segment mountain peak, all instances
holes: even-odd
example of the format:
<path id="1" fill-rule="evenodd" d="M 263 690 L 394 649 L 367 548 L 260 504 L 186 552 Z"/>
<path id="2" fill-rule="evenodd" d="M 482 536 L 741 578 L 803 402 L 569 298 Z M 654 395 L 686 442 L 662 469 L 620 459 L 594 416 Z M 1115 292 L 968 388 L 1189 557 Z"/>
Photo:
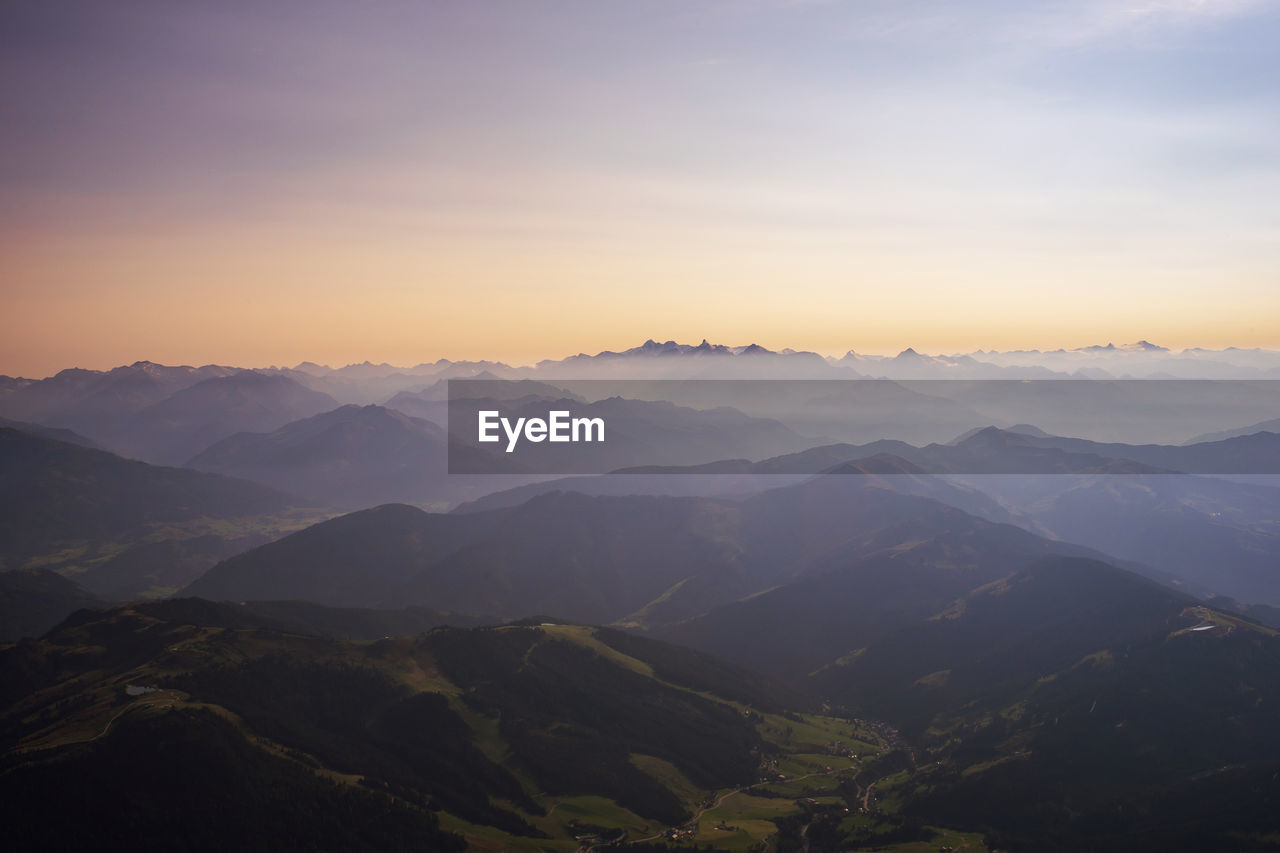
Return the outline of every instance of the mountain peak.
<path id="1" fill-rule="evenodd" d="M 1024 446 L 1028 444 L 1027 435 L 1009 430 L 1001 429 L 995 426 L 990 426 L 976 430 L 955 443 L 957 447 L 976 448 L 1000 448 L 1014 446 Z"/>

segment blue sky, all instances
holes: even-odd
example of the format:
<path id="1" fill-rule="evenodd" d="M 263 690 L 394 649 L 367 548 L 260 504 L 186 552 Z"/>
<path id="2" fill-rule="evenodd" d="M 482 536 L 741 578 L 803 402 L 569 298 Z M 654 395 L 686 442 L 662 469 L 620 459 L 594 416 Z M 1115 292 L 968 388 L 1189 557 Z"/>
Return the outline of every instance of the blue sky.
<path id="1" fill-rule="evenodd" d="M 0 146 L 0 267 L 9 309 L 0 331 L 0 372 L 38 373 L 75 363 L 98 367 L 139 358 L 247 363 L 489 356 L 520 360 L 671 337 L 842 351 L 1051 347 L 1145 338 L 1172 345 L 1280 345 L 1280 3 L 1272 2 L 730 2 L 491 2 L 452 3 L 7 3 L 0 15 Z"/>

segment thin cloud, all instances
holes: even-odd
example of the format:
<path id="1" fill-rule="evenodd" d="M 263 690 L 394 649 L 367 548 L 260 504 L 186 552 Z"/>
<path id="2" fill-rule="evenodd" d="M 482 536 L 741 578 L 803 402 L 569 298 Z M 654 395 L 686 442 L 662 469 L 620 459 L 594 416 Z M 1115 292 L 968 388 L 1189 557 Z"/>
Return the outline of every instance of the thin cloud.
<path id="1" fill-rule="evenodd" d="M 1058 36 L 1064 41 L 1084 42 L 1118 37 L 1160 34 L 1175 35 L 1182 31 L 1209 23 L 1217 23 L 1252 15 L 1269 7 L 1274 9 L 1280 5 L 1273 0 L 1139 0 L 1139 2 L 1103 2 L 1079 4 L 1076 25 L 1066 27 Z"/>
<path id="2" fill-rule="evenodd" d="M 918 46 L 933 45 L 947 52 L 985 52 L 996 46 L 1020 52 L 1059 48 L 1076 48 L 1098 41 L 1180 36 L 1198 27 L 1220 23 L 1280 9 L 1280 0 L 1102 0 L 1038 3 L 996 1 L 983 3 L 955 4 L 896 2 L 849 3 L 829 8 L 838 10 L 843 19 L 837 30 L 842 40 L 884 42 Z"/>

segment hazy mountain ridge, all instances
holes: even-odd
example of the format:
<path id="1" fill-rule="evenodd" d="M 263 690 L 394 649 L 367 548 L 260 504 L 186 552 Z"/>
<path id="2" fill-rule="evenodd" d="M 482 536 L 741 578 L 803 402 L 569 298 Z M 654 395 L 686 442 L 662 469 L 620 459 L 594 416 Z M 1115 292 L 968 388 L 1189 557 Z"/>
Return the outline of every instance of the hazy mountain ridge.
<path id="1" fill-rule="evenodd" d="M 1205 590 L 1251 603 L 1280 604 L 1280 580 L 1274 571 L 1280 556 L 1280 532 L 1276 525 L 1280 490 L 1204 477 L 1164 475 L 1145 476 L 963 477 L 964 482 L 997 498 L 1002 504 L 1019 506 L 1020 515 L 1056 537 L 1085 544 L 1124 559 L 1157 566 Z"/>
<path id="2" fill-rule="evenodd" d="M 337 408 L 337 401 L 327 394 L 307 388 L 286 377 L 245 371 L 228 376 L 209 379 L 183 389 L 135 414 L 114 436 L 113 445 L 136 457 L 168 464 L 181 464 L 217 441 L 240 432 L 264 432 L 276 429 L 290 422 Z"/>
<path id="3" fill-rule="evenodd" d="M 323 505 L 356 508 L 390 502 L 427 502 L 455 497 L 456 488 L 446 478 L 447 433 L 435 423 L 378 406 L 347 405 L 287 424 L 269 433 L 237 433 L 214 444 L 187 461 L 187 467 L 253 480 Z"/>
<path id="4" fill-rule="evenodd" d="M 173 367 L 140 361 L 130 365 L 117 367 L 107 371 L 95 371 L 73 368 L 64 370 L 51 377 L 34 381 L 0 398 L 5 417 L 75 430 L 101 441 L 131 416 L 177 392 L 207 379 L 232 375 L 242 369 L 213 365 L 198 367 L 181 366 Z"/>
<path id="5" fill-rule="evenodd" d="M 700 408 L 734 405 L 749 416 L 777 419 L 799 433 L 855 443 L 891 438 L 926 444 L 987 423 L 1008 424 L 1033 419 L 1056 435 L 1088 435 L 1097 440 L 1184 442 L 1188 431 L 1230 432 L 1243 423 L 1264 425 L 1276 410 L 1269 383 L 1255 390 L 1224 383 L 1180 390 L 1176 382 L 1142 388 L 1152 407 L 1165 406 L 1185 424 L 1176 437 L 1170 417 L 1118 418 L 1113 407 L 1130 405 L 1132 388 L 1081 381 L 1039 389 L 1012 384 L 968 382 L 1005 376 L 991 372 L 981 358 L 995 358 L 994 352 L 963 357 L 985 367 L 975 372 L 956 371 L 955 356 L 926 356 L 909 350 L 892 359 L 853 361 L 872 370 L 850 368 L 846 359 L 825 359 L 813 353 L 703 344 L 696 346 L 650 341 L 633 349 L 544 361 L 532 367 L 512 367 L 494 362 L 440 362 L 408 369 L 366 364 L 335 370 L 314 365 L 256 370 L 222 366 L 169 367 L 144 361 L 106 371 L 65 370 L 47 379 L 17 382 L 0 397 L 0 416 L 34 425 L 73 430 L 116 452 L 165 464 L 182 463 L 236 432 L 270 432 L 294 421 L 339 408 L 343 404 L 395 403 L 413 415 L 444 423 L 443 384 L 447 378 L 488 377 L 544 383 L 539 394 L 573 379 L 854 379 L 879 375 L 904 382 L 845 389 L 826 402 L 800 388 L 774 384 L 772 394 L 783 388 L 790 396 L 776 399 L 718 390 L 705 400 L 702 388 L 666 389 L 687 396 L 670 402 Z M 1081 352 L 1046 355 L 1095 359 L 1168 359 L 1172 354 L 1150 345 L 1131 352 L 1118 348 L 1086 348 Z M 1255 366 L 1277 354 L 1224 350 L 1215 354 L 1253 365 L 1247 379 L 1273 375 Z M 1165 365 L 1160 376 L 1178 376 L 1176 366 Z M 885 367 L 897 364 L 911 369 L 895 373 Z M 1214 354 L 1193 353 L 1197 364 Z M 962 381 L 932 385 L 933 378 Z M 633 464 L 658 464 L 652 457 Z M 1143 376 L 1141 370 L 1114 375 Z"/>
<path id="6" fill-rule="evenodd" d="M 1249 436 L 1261 432 L 1280 433 L 1280 417 L 1247 426 L 1193 437 L 1184 443 L 1190 445 L 1208 442 L 1214 442 L 1244 436 Z"/>
<path id="7" fill-rule="evenodd" d="M 337 407 L 337 400 L 286 377 L 245 369 L 210 365 L 198 368 L 162 366 L 145 361 L 107 371 L 66 370 L 0 398 L 0 412 L 7 417 L 53 427 L 71 428 L 116 453 L 163 464 L 180 464 L 215 441 L 240 430 L 271 430 L 292 420 Z"/>
<path id="8" fill-rule="evenodd" d="M 71 430 L 47 426 L 4 418 L 0 418 L 0 428 L 12 429 L 25 433 L 93 449 L 103 449 L 90 439 Z"/>
<path id="9" fill-rule="evenodd" d="M 727 460 L 692 466 L 648 466 L 618 470 L 619 474 L 672 474 L 727 473 L 761 475 L 833 473 L 871 473 L 860 468 L 841 468 L 874 459 L 898 461 L 877 473 L 914 474 L 1153 474 L 1178 472 L 1141 463 L 1123 454 L 1128 445 L 1106 445 L 1080 440 L 1051 437 L 1039 438 L 992 427 L 970 430 L 957 441 L 946 444 L 933 443 L 922 447 L 895 440 L 883 440 L 861 445 L 844 443 L 824 445 L 751 463 L 746 460 Z M 1215 471 L 1224 458 L 1232 463 L 1226 467 L 1247 468 L 1249 473 L 1259 473 L 1261 468 L 1274 467 L 1280 472 L 1280 442 L 1273 447 L 1268 439 L 1258 447 L 1234 445 L 1224 449 L 1212 445 L 1190 451 L 1155 445 L 1148 446 L 1146 456 L 1163 460 L 1162 450 L 1175 451 L 1167 457 Z"/>
<path id="10" fill-rule="evenodd" d="M 903 525 L 918 524 L 924 539 L 952 529 L 988 529 L 994 525 L 928 496 L 948 491 L 956 502 L 1004 521 L 1009 515 L 982 494 L 922 477 L 913 494 L 873 475 L 820 477 L 798 486 L 777 488 L 739 500 L 656 496 L 600 497 L 558 492 L 543 494 L 515 507 L 468 513 L 430 514 L 404 506 L 386 506 L 337 518 L 225 561 L 187 588 L 186 594 L 221 600 L 302 599 L 320 603 L 376 606 L 417 602 L 435 608 L 516 618 L 532 612 L 552 612 L 595 624 L 622 621 L 653 625 L 679 622 L 818 570 L 821 560 L 836 552 L 862 557 L 897 546 Z M 1013 526 L 997 525 L 1009 537 L 1028 542 L 1027 553 L 1098 554 L 1079 546 L 1046 540 Z"/>
<path id="11" fill-rule="evenodd" d="M 1071 453 L 1091 454 L 1108 458 L 1130 460 L 1153 469 L 1192 474 L 1280 474 L 1280 433 L 1260 430 L 1181 445 L 1107 443 L 1048 435 L 1028 435 L 1022 440 L 1026 446 L 1058 449 Z"/>
<path id="12" fill-rule="evenodd" d="M 112 454 L 8 429 L 0 429 L 0 496 L 8 509 L 0 518 L 0 554 L 5 569 L 45 567 L 73 573 L 76 581 L 99 594 L 129 599 L 152 587 L 168 587 L 170 591 L 189 582 L 219 559 L 318 518 L 319 512 L 295 510 L 299 501 L 258 484 L 219 475 L 151 465 Z"/>
<path id="13" fill-rule="evenodd" d="M 968 353 L 928 354 L 909 347 L 892 356 L 863 354 L 851 349 L 838 357 L 791 349 L 771 350 L 756 345 L 734 346 L 704 342 L 696 345 L 650 340 L 632 348 L 544 359 L 533 365 L 512 365 L 496 361 L 453 361 L 446 358 L 409 367 L 367 362 L 336 368 L 305 361 L 293 367 L 262 367 L 257 370 L 310 377 L 328 388 L 357 387 L 360 382 L 408 383 L 396 390 L 420 390 L 442 378 L 473 377 L 484 372 L 506 379 L 561 375 L 566 378 L 583 378 L 573 368 L 591 369 L 592 364 L 637 362 L 652 369 L 655 364 L 702 363 L 719 360 L 767 369 L 770 362 L 816 371 L 807 378 L 856 377 L 919 378 L 893 375 L 895 364 L 913 371 L 926 364 L 937 368 L 928 378 L 1032 378 L 1073 375 L 1083 370 L 1095 378 L 1275 378 L 1280 367 L 1280 351 L 1229 347 L 1217 350 L 1194 347 L 1176 351 L 1144 341 L 1122 347 L 1111 344 L 1052 350 L 978 350 Z M 35 406 L 38 399 L 52 402 L 52 389 L 103 384 L 103 380 L 144 373 L 174 390 L 203 379 L 249 368 L 168 366 L 142 361 L 104 371 L 71 368 L 43 379 L 0 376 L 0 391 L 23 394 L 25 406 Z M 351 399 L 340 393 L 335 395 L 345 402 L 366 404 L 376 399 Z M 638 378 L 660 378 L 650 371 Z M 759 372 L 746 378 L 767 378 Z M 1011 372 L 1026 369 L 1024 376 Z"/>
<path id="14" fill-rule="evenodd" d="M 918 447 L 900 442 L 876 442 L 869 445 L 830 445 L 755 463 L 735 459 L 701 466 L 635 469 L 620 478 L 619 488 L 632 477 L 633 488 L 671 491 L 682 475 L 703 481 L 724 478 L 726 491 L 735 484 L 758 491 L 769 487 L 769 476 L 816 471 L 885 477 L 887 487 L 915 494 L 924 494 L 989 519 L 1014 523 L 1038 534 L 1075 542 L 1148 567 L 1142 572 L 1165 582 L 1179 577 L 1201 594 L 1212 592 L 1252 603 L 1280 604 L 1280 589 L 1274 567 L 1280 558 L 1280 491 L 1275 487 L 1171 473 L 1127 459 L 1128 455 L 1208 470 L 1236 466 L 1249 470 L 1273 470 L 1280 461 L 1280 441 L 1271 433 L 1186 447 L 1107 444 L 983 428 L 952 444 Z M 510 496 L 520 498 L 566 486 L 608 493 L 609 477 L 597 485 L 579 479 L 523 486 Z M 509 496 L 498 492 L 460 510 L 503 505 Z M 647 487 L 642 472 L 653 478 Z"/>
<path id="15" fill-rule="evenodd" d="M 805 574 L 752 596 L 720 606 L 683 623 L 655 627 L 656 635 L 776 674 L 813 673 L 847 654 L 946 609 L 955 600 L 1047 556 L 1099 557 L 1097 553 L 1077 545 L 1045 539 L 1011 525 L 991 523 L 936 503 L 928 511 L 884 527 L 832 549 L 808 565 Z"/>

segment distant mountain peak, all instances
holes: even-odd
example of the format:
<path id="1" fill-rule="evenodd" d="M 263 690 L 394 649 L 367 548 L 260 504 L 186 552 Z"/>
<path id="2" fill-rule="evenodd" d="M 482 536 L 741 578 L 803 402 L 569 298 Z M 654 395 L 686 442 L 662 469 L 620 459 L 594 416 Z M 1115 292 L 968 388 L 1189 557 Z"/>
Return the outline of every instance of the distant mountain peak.
<path id="1" fill-rule="evenodd" d="M 990 441 L 996 439 L 1001 435 L 1017 435 L 1033 437 L 1050 437 L 1049 433 L 1033 425 L 1022 423 L 1002 429 L 995 426 L 982 427 L 971 429 L 951 440 L 948 444 L 952 446 L 959 446 L 979 436 L 984 436 L 980 441 Z"/>
<path id="2" fill-rule="evenodd" d="M 647 340 L 639 346 L 616 353 L 612 351 L 603 351 L 594 356 L 580 354 L 576 358 L 590 358 L 603 356 L 658 355 L 700 355 L 704 354 L 727 355 L 758 354 L 773 354 L 771 351 L 753 343 L 744 347 L 731 347 L 721 344 L 712 344 L 704 337 L 698 345 L 681 344 L 672 339 L 660 343 L 652 339 Z"/>
<path id="3" fill-rule="evenodd" d="M 979 448 L 991 448 L 1029 445 L 1026 434 L 1002 429 L 995 426 L 989 426 L 979 429 L 956 443 L 956 447 Z"/>
<path id="4" fill-rule="evenodd" d="M 1088 353 L 1115 353 L 1134 352 L 1157 353 L 1166 353 L 1170 351 L 1167 347 L 1160 346 L 1143 339 L 1135 343 L 1118 346 L 1111 341 L 1104 346 L 1095 345 L 1077 348 L 1071 352 Z"/>

